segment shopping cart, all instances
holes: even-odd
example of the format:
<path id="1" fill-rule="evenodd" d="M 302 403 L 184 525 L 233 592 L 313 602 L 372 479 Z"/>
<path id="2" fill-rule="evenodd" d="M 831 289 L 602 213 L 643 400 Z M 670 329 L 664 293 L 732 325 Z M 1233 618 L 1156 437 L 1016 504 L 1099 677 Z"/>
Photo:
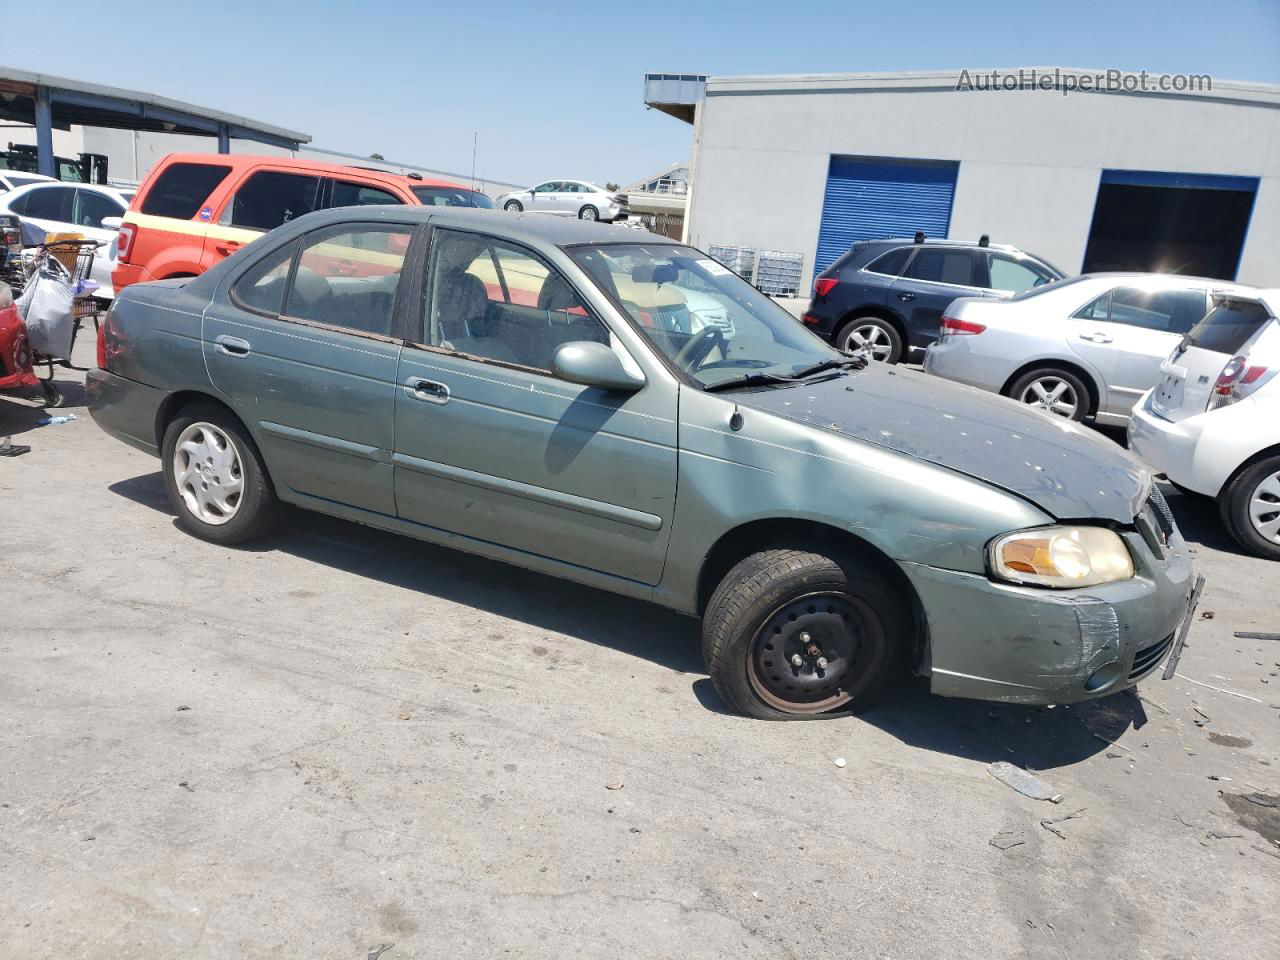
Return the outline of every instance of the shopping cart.
<path id="1" fill-rule="evenodd" d="M 66 282 L 73 292 L 70 347 L 65 358 L 33 351 L 32 366 L 44 364 L 49 374 L 39 379 L 47 405 L 55 407 L 62 405 L 63 397 L 53 381 L 55 365 L 80 372 L 88 369 L 72 365 L 71 359 L 76 338 L 82 323 L 92 319 L 96 331 L 99 324 L 99 303 L 92 295 L 97 286 L 89 280 L 96 251 L 104 242 L 73 236 L 53 236 L 45 243 L 26 248 L 23 259 L 24 286 L 46 282 L 45 277 L 51 274 Z"/>

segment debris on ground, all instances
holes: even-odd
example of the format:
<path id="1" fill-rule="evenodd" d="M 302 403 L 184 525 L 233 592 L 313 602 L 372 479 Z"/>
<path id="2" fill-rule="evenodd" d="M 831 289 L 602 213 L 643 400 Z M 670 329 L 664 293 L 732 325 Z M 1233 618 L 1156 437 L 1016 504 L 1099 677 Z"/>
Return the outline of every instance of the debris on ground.
<path id="1" fill-rule="evenodd" d="M 63 424 L 78 419 L 74 414 L 68 414 L 59 416 L 47 417 L 42 418 L 36 421 L 36 426 L 56 425 Z"/>
<path id="2" fill-rule="evenodd" d="M 190 792 L 194 792 L 194 788 L 190 785 L 189 781 L 184 780 L 178 783 L 178 786 Z"/>
<path id="3" fill-rule="evenodd" d="M 1215 781 L 1230 782 L 1232 778 L 1228 777 L 1224 777 L 1216 774 L 1207 775 L 1209 780 Z"/>
<path id="4" fill-rule="evenodd" d="M 1055 803 L 1060 803 L 1065 799 L 1063 795 L 1055 792 L 1048 782 L 1028 772 L 1005 761 L 997 761 L 989 765 L 988 772 L 995 778 L 1021 794 L 1032 799 L 1049 801 Z"/>
<path id="5" fill-rule="evenodd" d="M 1025 836 L 1019 831 L 1015 830 L 1001 830 L 994 835 L 989 841 L 989 845 L 1001 850 L 1007 850 L 1022 844 L 1026 842 Z"/>
<path id="6" fill-rule="evenodd" d="M 1273 857 L 1280 859 L 1280 851 L 1269 849 L 1257 844 L 1251 844 L 1252 849 L 1265 853 Z"/>
<path id="7" fill-rule="evenodd" d="M 187 705 L 179 705 L 176 709 L 177 712 L 190 711 L 191 707 Z"/>
<path id="8" fill-rule="evenodd" d="M 1123 754 L 1110 751 L 1105 752 L 1105 758 L 1112 759 L 1123 758 Z"/>
<path id="9" fill-rule="evenodd" d="M 841 757 L 837 757 L 834 761 L 834 765 L 839 768 L 842 768 L 846 766 L 846 762 L 845 758 Z"/>
<path id="10" fill-rule="evenodd" d="M 624 785 L 623 782 L 606 783 L 605 788 L 608 790 L 614 791 L 623 789 Z"/>
<path id="11" fill-rule="evenodd" d="M 1040 825 L 1045 829 L 1062 839 L 1067 839 L 1066 834 L 1055 826 L 1056 824 L 1081 817 L 1085 810 L 1084 808 L 1058 817 L 1048 818 L 1041 818 Z"/>
<path id="12" fill-rule="evenodd" d="M 386 944 L 379 944 L 369 949 L 367 960 L 377 960 L 384 953 L 391 949 L 395 945 L 391 943 Z"/>
<path id="13" fill-rule="evenodd" d="M 1127 752 L 1132 752 L 1130 748 L 1126 747 L 1099 734 L 1093 732 L 1092 736 L 1096 739 L 1119 750 Z"/>
<path id="14" fill-rule="evenodd" d="M 29 452 L 32 448 L 28 445 L 18 445 L 12 444 L 11 437 L 7 436 L 0 440 L 0 457 L 15 457 Z"/>
<path id="15" fill-rule="evenodd" d="M 751 895 L 754 899 L 758 901 L 762 901 L 762 898 L 758 891 L 753 891 Z"/>
<path id="16" fill-rule="evenodd" d="M 1280 633 L 1256 632 L 1236 632 L 1232 635 L 1236 638 L 1243 639 L 1272 640 L 1280 641 Z"/>
<path id="17" fill-rule="evenodd" d="M 1215 616 L 1215 612 L 1212 610 L 1206 610 L 1201 612 L 1200 617 L 1201 620 L 1212 620 Z"/>
<path id="18" fill-rule="evenodd" d="M 1193 704 L 1192 709 L 1198 716 L 1193 720 L 1198 727 L 1202 727 L 1211 721 L 1210 717 L 1202 710 Z"/>
<path id="19" fill-rule="evenodd" d="M 401 712 L 398 717 L 401 721 L 405 721 L 411 719 L 411 715 L 405 712 Z"/>

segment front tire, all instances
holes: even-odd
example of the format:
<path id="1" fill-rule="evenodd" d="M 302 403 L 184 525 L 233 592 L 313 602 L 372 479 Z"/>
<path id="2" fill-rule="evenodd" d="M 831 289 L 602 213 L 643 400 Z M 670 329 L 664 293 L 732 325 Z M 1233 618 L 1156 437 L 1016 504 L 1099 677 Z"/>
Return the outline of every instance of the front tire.
<path id="1" fill-rule="evenodd" d="M 1219 497 L 1222 520 L 1229 533 L 1242 547 L 1259 556 L 1273 560 L 1280 560 L 1280 455 L 1274 455 L 1252 464 L 1230 481 Z"/>
<path id="2" fill-rule="evenodd" d="M 1008 391 L 1008 395 L 1018 401 L 1051 414 L 1078 422 L 1083 420 L 1090 412 L 1090 393 L 1080 377 L 1068 370 L 1047 367 L 1029 371 L 1014 382 Z"/>
<path id="3" fill-rule="evenodd" d="M 162 468 L 167 494 L 181 526 L 196 537 L 222 545 L 242 542 L 265 533 L 277 519 L 278 503 L 256 446 L 241 423 L 226 410 L 210 404 L 196 404 L 183 408 L 166 428 L 162 444 Z"/>
<path id="4" fill-rule="evenodd" d="M 591 205 L 585 205 L 578 211 L 578 218 L 582 220 L 593 221 L 598 221 L 600 217 L 598 209 Z"/>
<path id="5" fill-rule="evenodd" d="M 715 690 L 734 711 L 756 719 L 800 719 L 859 709 L 871 704 L 899 673 L 911 621 L 908 606 L 895 586 L 871 565 L 797 549 L 774 549 L 748 556 L 729 571 L 714 592 L 703 617 L 703 653 Z"/>
<path id="6" fill-rule="evenodd" d="M 872 360 L 896 364 L 902 359 L 904 352 L 904 342 L 901 334 L 892 323 L 876 316 L 862 316 L 850 320 L 841 327 L 835 341 L 838 349 L 848 353 L 860 353 Z"/>
<path id="7" fill-rule="evenodd" d="M 510 213 L 519 213 L 523 211 L 523 206 L 519 201 L 511 200 L 504 205 L 504 210 Z"/>

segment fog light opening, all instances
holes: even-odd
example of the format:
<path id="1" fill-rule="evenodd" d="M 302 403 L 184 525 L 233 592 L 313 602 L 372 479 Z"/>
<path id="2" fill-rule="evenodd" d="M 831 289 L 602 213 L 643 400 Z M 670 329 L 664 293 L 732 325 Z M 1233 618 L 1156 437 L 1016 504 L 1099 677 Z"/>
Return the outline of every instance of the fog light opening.
<path id="1" fill-rule="evenodd" d="M 1113 686 L 1125 676 L 1123 664 L 1118 661 L 1113 661 L 1097 669 L 1089 676 L 1084 685 L 1086 692 L 1095 693 Z"/>

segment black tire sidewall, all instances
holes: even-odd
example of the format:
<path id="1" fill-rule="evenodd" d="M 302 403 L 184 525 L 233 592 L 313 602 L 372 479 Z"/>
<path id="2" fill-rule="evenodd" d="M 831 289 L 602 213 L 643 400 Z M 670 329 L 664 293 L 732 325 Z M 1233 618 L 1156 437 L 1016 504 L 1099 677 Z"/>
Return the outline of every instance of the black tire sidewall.
<path id="1" fill-rule="evenodd" d="M 886 331 L 890 339 L 891 347 L 889 356 L 881 362 L 891 365 L 899 363 L 905 354 L 905 346 L 902 335 L 892 323 L 876 316 L 860 316 L 849 320 L 842 324 L 835 339 L 836 346 L 842 350 L 848 350 L 844 343 L 853 329 L 859 326 L 874 325 Z"/>
<path id="2" fill-rule="evenodd" d="M 516 213 L 523 212 L 522 204 L 517 201 L 509 201 L 504 205 L 504 209 L 508 212 L 514 212 Z"/>
<path id="3" fill-rule="evenodd" d="M 192 535 L 214 543 L 229 544 L 243 542 L 267 530 L 274 518 L 276 502 L 257 447 L 245 429 L 236 418 L 216 406 L 192 405 L 182 409 L 167 425 L 161 445 L 161 470 L 167 495 L 180 525 Z M 196 422 L 209 423 L 219 428 L 234 444 L 241 464 L 244 486 L 241 504 L 234 517 L 225 524 L 217 525 L 207 523 L 191 513 L 179 491 L 173 472 L 174 452 L 178 438 L 187 427 Z"/>
<path id="4" fill-rule="evenodd" d="M 578 218 L 582 220 L 586 220 L 598 222 L 600 219 L 600 215 L 599 210 L 589 203 L 580 208 L 578 214 Z M 594 211 L 595 215 L 592 219 L 584 215 L 589 210 Z"/>
<path id="5" fill-rule="evenodd" d="M 1055 377 L 1070 383 L 1078 398 L 1077 410 L 1074 416 L 1069 419 L 1075 422 L 1080 422 L 1090 415 L 1092 404 L 1091 394 L 1087 386 L 1077 374 L 1065 369 L 1050 367 L 1042 367 L 1027 372 L 1017 379 L 1010 388 L 1008 396 L 1017 402 L 1030 406 L 1021 399 L 1021 395 L 1033 381 L 1047 376 Z"/>
<path id="6" fill-rule="evenodd" d="M 865 708 L 875 702 L 899 671 L 904 657 L 910 614 L 900 592 L 873 567 L 800 550 L 777 550 L 749 556 L 727 574 L 710 599 L 703 623 L 703 652 L 717 692 L 738 713 L 761 719 L 812 719 L 843 715 Z M 865 610 L 867 628 L 879 630 L 883 638 L 882 651 L 865 676 L 860 678 L 853 699 L 824 713 L 793 713 L 778 709 L 761 698 L 748 676 L 748 663 L 757 634 L 777 607 L 805 594 L 830 592 L 847 595 Z"/>
<path id="7" fill-rule="evenodd" d="M 1220 509 L 1224 525 L 1233 539 L 1243 547 L 1255 555 L 1272 560 L 1280 560 L 1280 545 L 1265 539 L 1253 526 L 1249 511 L 1249 505 L 1254 490 L 1265 477 L 1280 470 L 1280 455 L 1273 455 L 1253 463 L 1240 472 L 1227 486 L 1220 499 Z"/>

